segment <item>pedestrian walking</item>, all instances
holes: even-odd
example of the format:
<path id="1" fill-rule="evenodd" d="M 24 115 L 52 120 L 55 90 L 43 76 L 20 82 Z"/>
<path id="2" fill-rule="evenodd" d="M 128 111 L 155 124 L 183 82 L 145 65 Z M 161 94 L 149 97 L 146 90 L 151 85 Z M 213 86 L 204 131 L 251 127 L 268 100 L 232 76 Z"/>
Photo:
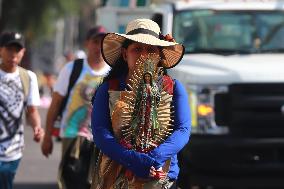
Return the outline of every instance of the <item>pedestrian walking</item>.
<path id="1" fill-rule="evenodd" d="M 101 41 L 105 33 L 106 29 L 100 25 L 89 30 L 86 36 L 85 45 L 87 52 L 87 58 L 75 60 L 66 64 L 62 69 L 54 86 L 51 105 L 50 105 L 47 116 L 45 135 L 42 146 L 42 152 L 47 158 L 52 152 L 53 145 L 52 138 L 52 134 L 54 131 L 57 118 L 62 112 L 62 118 L 60 124 L 60 136 L 62 139 L 62 157 L 59 169 L 59 179 L 58 183 L 60 188 L 75 189 L 82 188 L 82 189 L 90 187 L 91 173 L 90 169 L 92 161 L 91 157 L 93 148 L 92 135 L 90 130 L 91 114 L 91 98 L 98 85 L 100 85 L 104 76 L 109 72 L 110 68 L 104 61 L 101 54 Z"/>
<path id="2" fill-rule="evenodd" d="M 93 101 L 92 124 L 92 130 L 95 144 L 101 151 L 97 163 L 92 185 L 93 189 L 97 188 L 108 189 L 114 188 L 119 189 L 162 189 L 176 188 L 176 182 L 179 172 L 177 153 L 188 143 L 190 132 L 190 110 L 186 91 L 180 82 L 166 74 L 166 70 L 176 66 L 182 58 L 184 53 L 183 45 L 176 43 L 170 35 L 163 36 L 157 23 L 148 19 L 137 19 L 128 23 L 125 34 L 109 33 L 104 37 L 102 44 L 102 53 L 105 61 L 113 68 L 102 84 L 97 90 Z"/>
<path id="3" fill-rule="evenodd" d="M 36 75 L 31 71 L 23 68 L 19 66 L 25 53 L 24 36 L 17 32 L 3 32 L 0 37 L 0 56 L 2 60 L 0 67 L 0 189 L 13 189 L 13 181 L 18 167 L 23 154 L 22 154 L 24 146 L 24 124 L 22 120 L 23 114 L 25 114 L 28 122 L 32 127 L 35 141 L 39 142 L 43 136 L 44 132 L 41 126 L 40 118 L 37 107 L 40 103 L 38 84 Z"/>

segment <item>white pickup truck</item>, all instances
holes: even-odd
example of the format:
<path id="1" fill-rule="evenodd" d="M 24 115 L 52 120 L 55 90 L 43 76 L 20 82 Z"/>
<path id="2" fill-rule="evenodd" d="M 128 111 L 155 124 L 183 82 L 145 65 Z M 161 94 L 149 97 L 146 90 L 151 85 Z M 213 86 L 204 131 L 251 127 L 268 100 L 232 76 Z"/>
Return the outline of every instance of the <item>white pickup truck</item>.
<path id="1" fill-rule="evenodd" d="M 169 71 L 172 76 L 180 80 L 188 90 L 191 108 L 192 130 L 190 142 L 180 155 L 181 169 L 179 184 L 182 189 L 187 189 L 192 187 L 231 188 L 284 188 L 283 176 L 284 172 L 284 1 L 278 1 L 264 0 L 260 1 L 246 0 L 241 1 L 219 0 L 194 0 L 190 1 L 174 1 L 150 6 L 150 8 L 134 8 L 130 9 L 116 8 L 110 13 L 116 15 L 117 22 L 122 25 L 135 17 L 149 17 L 159 23 L 164 33 L 172 33 L 175 39 L 185 45 L 185 56 L 179 65 Z M 108 20 L 101 19 L 99 23 L 107 25 Z"/>

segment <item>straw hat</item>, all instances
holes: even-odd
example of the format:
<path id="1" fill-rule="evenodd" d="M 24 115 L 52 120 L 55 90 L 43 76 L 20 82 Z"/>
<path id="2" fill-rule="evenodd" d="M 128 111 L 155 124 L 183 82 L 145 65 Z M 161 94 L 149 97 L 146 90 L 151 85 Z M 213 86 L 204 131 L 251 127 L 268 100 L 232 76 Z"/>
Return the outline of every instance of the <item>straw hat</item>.
<path id="1" fill-rule="evenodd" d="M 123 42 L 127 39 L 145 44 L 162 47 L 162 52 L 164 61 L 161 61 L 163 68 L 171 68 L 178 64 L 182 58 L 184 53 L 184 46 L 175 42 L 171 42 L 161 39 L 160 29 L 157 23 L 149 19 L 137 19 L 130 22 L 127 26 L 126 30 L 126 34 L 108 33 L 104 38 L 102 42 L 102 54 L 104 58 L 105 62 L 107 62 L 112 67 L 119 58 L 121 54 L 121 50 Z"/>

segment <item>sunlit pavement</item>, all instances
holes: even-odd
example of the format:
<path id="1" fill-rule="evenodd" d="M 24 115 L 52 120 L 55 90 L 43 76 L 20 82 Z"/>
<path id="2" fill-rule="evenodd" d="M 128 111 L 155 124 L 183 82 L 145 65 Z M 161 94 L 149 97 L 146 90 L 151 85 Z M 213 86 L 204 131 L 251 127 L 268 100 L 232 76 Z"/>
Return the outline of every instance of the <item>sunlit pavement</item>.
<path id="1" fill-rule="evenodd" d="M 44 157 L 41 153 L 40 144 L 34 142 L 32 138 L 33 138 L 32 130 L 28 125 L 25 129 L 25 147 L 23 159 L 21 161 L 20 166 L 16 175 L 14 185 L 14 189 L 57 189 L 56 181 L 57 179 L 57 172 L 60 156 L 61 145 L 60 142 L 54 142 L 54 147 L 52 156 L 48 158 Z M 46 112 L 45 110 L 41 110 L 42 123 L 45 123 L 45 118 Z"/>

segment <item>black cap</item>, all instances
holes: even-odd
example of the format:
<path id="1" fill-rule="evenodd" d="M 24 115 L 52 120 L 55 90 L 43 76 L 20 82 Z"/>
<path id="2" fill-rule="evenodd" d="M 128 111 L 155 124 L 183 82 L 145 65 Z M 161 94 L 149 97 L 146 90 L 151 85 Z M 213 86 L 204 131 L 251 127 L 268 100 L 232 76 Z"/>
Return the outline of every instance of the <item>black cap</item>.
<path id="1" fill-rule="evenodd" d="M 97 36 L 106 34 L 107 31 L 106 30 L 103 26 L 96 26 L 88 30 L 87 34 L 86 35 L 86 40 L 88 40 Z"/>
<path id="2" fill-rule="evenodd" d="M 25 46 L 24 40 L 24 36 L 21 34 L 17 32 L 5 32 L 1 34 L 0 39 L 0 47 L 8 46 L 13 45 L 17 45 L 21 48 L 24 48 Z"/>

